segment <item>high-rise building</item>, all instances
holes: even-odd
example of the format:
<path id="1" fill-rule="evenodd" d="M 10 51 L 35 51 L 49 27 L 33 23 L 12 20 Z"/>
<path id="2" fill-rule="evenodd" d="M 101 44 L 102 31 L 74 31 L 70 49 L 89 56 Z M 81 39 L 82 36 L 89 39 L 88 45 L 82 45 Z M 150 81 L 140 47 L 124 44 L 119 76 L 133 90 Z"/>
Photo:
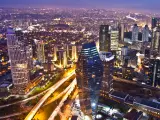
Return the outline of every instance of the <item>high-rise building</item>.
<path id="1" fill-rule="evenodd" d="M 101 85 L 103 72 L 103 68 L 102 63 L 97 50 L 94 42 L 90 42 L 90 43 L 83 44 L 81 52 L 77 63 L 76 72 L 77 83 L 79 91 L 80 104 L 81 110 L 85 115 L 92 117 L 93 120 L 95 119 L 96 112 L 99 96 Z"/>
<path id="2" fill-rule="evenodd" d="M 56 45 L 54 47 L 54 61 L 57 61 L 57 53 L 58 49 Z"/>
<path id="3" fill-rule="evenodd" d="M 119 40 L 123 42 L 124 40 L 125 25 L 122 23 L 119 25 Z"/>
<path id="4" fill-rule="evenodd" d="M 100 26 L 99 39 L 99 50 L 100 48 L 99 52 L 100 51 L 110 52 L 111 50 L 111 46 L 110 48 L 111 42 L 111 33 L 110 35 L 111 31 L 111 27 L 108 25 L 102 25 Z"/>
<path id="5" fill-rule="evenodd" d="M 132 39 L 133 43 L 134 41 L 138 41 L 138 36 L 139 30 L 137 24 L 134 24 L 133 28 L 132 29 Z"/>
<path id="6" fill-rule="evenodd" d="M 110 34 L 111 39 L 110 37 L 111 42 L 110 49 L 111 47 L 111 51 L 115 51 L 118 50 L 119 40 L 119 31 L 117 30 L 111 30 L 111 36 Z"/>
<path id="7" fill-rule="evenodd" d="M 145 26 L 142 31 L 142 41 L 144 42 L 148 42 L 149 40 L 149 31 L 150 33 L 148 25 L 145 25 Z"/>
<path id="8" fill-rule="evenodd" d="M 42 41 L 38 41 L 37 44 L 37 57 L 39 61 L 39 62 L 44 63 L 45 63 L 45 54 L 44 47 L 45 43 Z"/>
<path id="9" fill-rule="evenodd" d="M 152 59 L 150 60 L 149 71 L 149 77 L 151 82 L 150 82 L 153 87 L 159 87 L 160 85 L 160 59 Z"/>
<path id="10" fill-rule="evenodd" d="M 59 50 L 58 53 L 58 57 L 59 65 L 64 68 L 68 67 L 67 66 L 67 56 L 66 51 L 62 50 Z"/>
<path id="11" fill-rule="evenodd" d="M 156 27 L 160 27 L 160 18 L 154 18 L 156 17 L 152 18 L 152 29 L 154 29 Z"/>
<path id="12" fill-rule="evenodd" d="M 155 28 L 153 29 L 152 40 L 152 44 L 151 45 L 152 51 L 159 52 L 160 52 L 160 29 L 159 28 Z"/>
<path id="13" fill-rule="evenodd" d="M 101 52 L 100 50 L 100 56 L 103 66 L 103 75 L 102 84 L 101 91 L 104 95 L 105 94 L 112 90 L 113 88 L 113 80 L 112 75 L 114 62 L 114 58 L 115 58 L 113 54 L 110 52 Z"/>
<path id="14" fill-rule="evenodd" d="M 77 59 L 77 47 L 78 46 L 74 45 L 72 47 L 72 59 L 76 61 Z"/>
<path id="15" fill-rule="evenodd" d="M 27 46 L 27 44 L 25 44 L 25 41 L 23 37 L 23 32 L 21 31 L 16 31 L 12 28 L 9 28 L 7 31 L 7 41 L 8 51 L 10 62 L 12 75 L 12 79 L 14 87 L 15 88 L 14 91 L 15 94 L 26 94 L 26 90 L 25 92 L 26 87 L 30 80 L 30 72 L 32 61 L 31 55 L 32 51 L 31 46 Z"/>

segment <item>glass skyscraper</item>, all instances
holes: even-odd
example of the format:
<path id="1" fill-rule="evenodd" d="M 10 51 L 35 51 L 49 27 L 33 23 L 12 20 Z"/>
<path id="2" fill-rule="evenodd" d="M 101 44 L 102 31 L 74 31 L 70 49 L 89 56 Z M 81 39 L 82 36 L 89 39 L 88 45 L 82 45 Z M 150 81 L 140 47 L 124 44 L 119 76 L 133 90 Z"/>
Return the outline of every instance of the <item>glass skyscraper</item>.
<path id="1" fill-rule="evenodd" d="M 26 94 L 26 87 L 30 80 L 30 70 L 32 66 L 32 46 L 26 44 L 26 42 L 24 38 L 23 33 L 22 31 L 15 31 L 14 29 L 10 28 L 7 31 L 7 40 L 8 52 L 10 60 L 11 70 L 12 74 L 12 78 L 15 90 L 14 88 L 13 90 L 13 94 Z"/>
<path id="2" fill-rule="evenodd" d="M 77 64 L 76 72 L 77 84 L 78 84 L 80 103 L 81 109 L 84 114 L 89 116 L 93 118 L 91 119 L 95 119 L 96 112 L 98 100 L 99 98 L 99 94 L 101 87 L 102 78 L 103 74 L 103 68 L 102 63 L 97 50 L 94 42 L 90 42 L 83 45 L 82 48 Z"/>

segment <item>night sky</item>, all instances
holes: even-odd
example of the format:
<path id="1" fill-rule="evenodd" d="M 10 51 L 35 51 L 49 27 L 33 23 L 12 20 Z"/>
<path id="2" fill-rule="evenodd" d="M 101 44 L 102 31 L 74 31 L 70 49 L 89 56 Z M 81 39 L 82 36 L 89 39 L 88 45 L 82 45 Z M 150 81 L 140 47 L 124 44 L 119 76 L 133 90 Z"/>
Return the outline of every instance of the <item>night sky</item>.
<path id="1" fill-rule="evenodd" d="M 155 11 L 160 11 L 160 0 L 0 0 L 0 6 L 11 6 L 15 7 L 22 6 L 45 6 L 43 7 L 47 6 L 64 7 L 72 7 L 76 8 L 80 7 L 89 8 L 119 8 L 124 9 L 122 8 L 142 10 Z"/>

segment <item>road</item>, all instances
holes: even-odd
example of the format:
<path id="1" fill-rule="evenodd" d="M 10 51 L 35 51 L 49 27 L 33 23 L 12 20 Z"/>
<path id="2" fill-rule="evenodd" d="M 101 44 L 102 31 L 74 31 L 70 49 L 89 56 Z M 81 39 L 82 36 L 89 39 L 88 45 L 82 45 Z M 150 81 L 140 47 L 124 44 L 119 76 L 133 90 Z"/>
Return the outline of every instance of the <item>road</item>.
<path id="1" fill-rule="evenodd" d="M 54 119 L 58 114 L 61 108 L 68 97 L 75 87 L 76 83 L 77 85 L 76 79 L 74 79 L 73 84 L 72 83 L 69 90 L 62 99 L 59 104 L 56 108 L 52 113 L 48 120 L 54 120 Z"/>
<path id="2" fill-rule="evenodd" d="M 50 89 L 41 99 L 33 108 L 30 112 L 26 117 L 25 120 L 32 120 L 32 119 L 37 112 L 43 104 L 48 98 L 49 97 L 50 97 L 53 92 L 57 89 L 66 81 L 75 74 L 75 72 L 71 72 L 71 73 L 67 75 L 70 75 L 64 78 L 58 82 L 53 86 L 50 88 Z"/>

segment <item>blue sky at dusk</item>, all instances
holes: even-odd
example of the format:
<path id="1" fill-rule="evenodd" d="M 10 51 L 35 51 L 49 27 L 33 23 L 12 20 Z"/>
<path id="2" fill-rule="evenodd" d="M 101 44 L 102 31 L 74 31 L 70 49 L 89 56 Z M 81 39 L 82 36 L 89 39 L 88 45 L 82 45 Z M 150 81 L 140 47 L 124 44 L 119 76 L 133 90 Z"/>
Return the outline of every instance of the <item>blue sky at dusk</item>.
<path id="1" fill-rule="evenodd" d="M 95 7 L 100 8 L 121 8 L 136 9 L 140 9 L 145 10 L 143 9 L 150 10 L 156 10 L 160 11 L 160 0 L 0 0 L 0 6 L 10 6 L 15 5 L 12 7 L 21 6 L 50 6 L 67 7 L 80 7 L 91 8 Z"/>

